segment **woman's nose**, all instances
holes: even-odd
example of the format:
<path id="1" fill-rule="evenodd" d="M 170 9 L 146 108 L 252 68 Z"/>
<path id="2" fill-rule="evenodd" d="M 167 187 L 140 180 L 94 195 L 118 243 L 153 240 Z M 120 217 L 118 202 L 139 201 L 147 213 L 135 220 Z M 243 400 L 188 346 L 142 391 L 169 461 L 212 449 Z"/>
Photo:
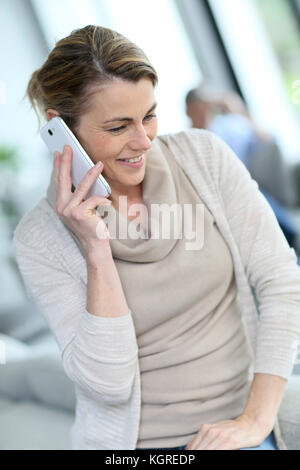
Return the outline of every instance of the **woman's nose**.
<path id="1" fill-rule="evenodd" d="M 133 150 L 146 151 L 151 148 L 151 138 L 148 136 L 146 131 L 144 127 L 143 126 L 137 130 L 135 130 L 133 134 L 129 144 L 130 146 Z"/>

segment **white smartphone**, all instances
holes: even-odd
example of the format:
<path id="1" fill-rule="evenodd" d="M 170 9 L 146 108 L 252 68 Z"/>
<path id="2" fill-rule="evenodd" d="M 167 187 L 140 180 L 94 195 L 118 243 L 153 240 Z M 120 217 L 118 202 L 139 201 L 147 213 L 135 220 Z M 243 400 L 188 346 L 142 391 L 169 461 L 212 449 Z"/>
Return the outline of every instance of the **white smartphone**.
<path id="1" fill-rule="evenodd" d="M 71 176 L 72 184 L 76 187 L 85 175 L 94 165 L 93 161 L 90 158 L 72 132 L 61 117 L 54 117 L 46 124 L 41 128 L 40 133 L 41 137 L 53 155 L 56 150 L 63 154 L 64 145 L 70 145 L 72 149 L 72 155 Z M 85 197 L 85 201 L 89 196 L 99 196 L 106 197 L 111 194 L 111 189 L 109 185 L 102 175 L 100 174 Z"/>

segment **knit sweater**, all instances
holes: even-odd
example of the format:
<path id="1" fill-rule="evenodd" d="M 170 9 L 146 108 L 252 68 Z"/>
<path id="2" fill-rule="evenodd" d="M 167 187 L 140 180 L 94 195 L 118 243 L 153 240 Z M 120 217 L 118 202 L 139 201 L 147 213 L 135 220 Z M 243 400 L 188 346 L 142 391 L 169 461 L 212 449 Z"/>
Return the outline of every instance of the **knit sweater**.
<path id="1" fill-rule="evenodd" d="M 75 384 L 77 401 L 75 421 L 71 430 L 72 449 L 135 449 L 138 436 L 141 404 L 140 375 L 137 341 L 132 312 L 125 316 L 109 318 L 92 315 L 86 309 L 86 292 L 87 280 L 86 263 L 74 239 L 47 200 L 43 198 L 33 209 L 23 216 L 14 233 L 14 244 L 16 257 L 28 294 L 36 303 L 53 333 L 59 347 L 65 372 Z M 247 334 L 254 356 L 253 373 L 264 373 L 289 378 L 296 357 L 300 332 L 300 273 L 295 252 L 288 244 L 269 205 L 247 170 L 225 143 L 212 133 L 195 129 L 157 137 L 161 141 L 165 143 L 195 188 L 200 197 L 212 214 L 232 256 L 240 309 Z M 277 421 L 274 429 L 278 447 L 285 448 Z M 256 296 L 257 307 L 252 293 Z"/>
<path id="2" fill-rule="evenodd" d="M 201 424 L 233 419 L 241 415 L 244 409 L 249 391 L 248 372 L 252 364 L 251 352 L 246 339 L 240 311 L 236 301 L 237 290 L 230 251 L 219 231 L 214 218 L 201 199 L 188 178 L 160 139 L 156 139 L 147 153 L 142 189 L 143 201 L 142 211 L 146 209 L 146 217 L 139 217 L 131 221 L 128 228 L 120 233 L 118 221 L 120 213 L 112 206 L 102 208 L 108 214 L 105 219 L 110 235 L 110 244 L 114 260 L 127 301 L 131 309 L 138 343 L 141 386 L 141 412 L 137 448 L 169 448 L 185 445 L 197 436 Z M 136 229 L 142 221 L 148 237 L 136 237 Z M 48 199 L 55 208 L 56 198 L 49 195 Z M 161 210 L 161 218 L 156 212 L 158 206 Z M 119 222 L 127 222 L 127 218 L 123 216 Z M 147 214 L 151 223 L 147 225 Z M 80 241 L 77 246 L 82 249 Z"/>

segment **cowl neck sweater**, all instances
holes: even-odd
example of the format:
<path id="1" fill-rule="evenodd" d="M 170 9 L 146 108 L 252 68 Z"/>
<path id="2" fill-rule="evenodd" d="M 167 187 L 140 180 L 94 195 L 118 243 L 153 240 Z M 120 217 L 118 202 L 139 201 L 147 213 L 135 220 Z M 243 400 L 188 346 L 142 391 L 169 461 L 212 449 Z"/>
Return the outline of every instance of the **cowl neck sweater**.
<path id="1" fill-rule="evenodd" d="M 61 353 L 64 369 L 76 386 L 76 416 L 71 433 L 72 449 L 135 449 L 139 435 L 141 400 L 140 374 L 135 319 L 140 313 L 135 310 L 124 316 L 111 318 L 98 317 L 87 312 L 85 307 L 87 278 L 86 263 L 71 235 L 57 215 L 55 208 L 46 198 L 42 198 L 37 205 L 24 215 L 15 230 L 13 240 L 17 262 L 29 295 L 37 304 L 55 337 Z M 166 144 L 214 218 L 229 248 L 234 264 L 234 270 L 240 302 L 240 307 L 255 360 L 253 372 L 280 376 L 289 379 L 297 353 L 299 338 L 300 273 L 295 251 L 290 248 L 276 220 L 275 215 L 247 170 L 225 143 L 210 132 L 193 129 L 158 137 Z M 282 450 L 287 448 L 282 439 L 277 417 L 274 428 L 277 443 Z M 165 292 L 165 285 L 160 281 L 161 293 Z M 258 307 L 252 296 L 255 291 Z M 160 268 L 156 276 L 159 284 Z M 152 282 L 152 294 L 154 286 L 155 276 Z M 120 373 L 112 374 L 112 368 Z M 176 287 L 169 296 L 177 292 Z"/>
<path id="2" fill-rule="evenodd" d="M 147 153 L 145 174 L 142 184 L 143 199 L 146 210 L 144 219 L 142 214 L 135 220 L 128 221 L 126 217 L 120 212 L 116 211 L 113 206 L 108 208 L 107 226 L 111 233 L 110 226 L 116 221 L 116 235 L 121 233 L 125 234 L 125 238 L 112 238 L 110 242 L 112 251 L 114 257 L 121 260 L 139 263 L 151 262 L 155 262 L 167 257 L 177 243 L 177 239 L 172 235 L 176 235 L 174 231 L 175 227 L 175 217 L 171 216 L 166 222 L 166 228 L 169 229 L 170 237 L 163 238 L 161 221 L 155 215 L 154 206 L 158 207 L 162 204 L 170 208 L 175 205 L 179 204 L 180 194 L 179 173 L 180 169 L 175 161 L 171 157 L 168 152 L 164 153 L 156 140 L 152 145 L 151 149 Z M 157 234 L 151 233 L 151 228 L 154 223 L 158 230 Z M 129 235 L 133 233 L 135 238 Z M 157 235 L 159 238 L 152 238 Z"/>
<path id="3" fill-rule="evenodd" d="M 151 149 L 147 153 L 145 174 L 142 184 L 143 200 L 146 208 L 147 220 L 139 225 L 140 219 L 144 220 L 142 216 L 138 217 L 138 221 L 134 220 L 128 221 L 121 211 L 117 211 L 113 206 L 98 206 L 97 212 L 105 221 L 110 233 L 117 234 L 109 239 L 113 257 L 120 260 L 141 263 L 159 261 L 169 254 L 178 241 L 178 227 L 174 221 L 184 220 L 171 214 L 166 226 L 171 236 L 167 238 L 163 238 L 162 225 L 150 208 L 163 203 L 167 208 L 179 203 L 180 195 L 180 168 L 170 153 L 167 146 L 157 138 L 153 141 Z M 54 178 L 52 174 L 47 193 L 47 200 L 55 210 L 56 204 L 56 191 Z M 60 216 L 61 221 L 66 225 L 82 254 L 84 254 L 81 243 L 76 235 L 66 224 Z M 158 235 L 151 234 L 152 224 L 159 229 L 158 239 L 153 237 Z M 129 235 L 134 232 L 134 238 Z M 118 237 L 122 233 L 122 238 Z"/>
<path id="4" fill-rule="evenodd" d="M 127 218 L 112 207 L 101 206 L 99 212 L 106 222 L 110 233 L 123 234 L 122 238 L 116 237 L 110 238 L 112 252 L 126 298 L 133 316 L 139 349 L 139 357 L 141 376 L 141 415 L 138 448 L 183 446 L 198 433 L 200 423 L 233 419 L 242 413 L 249 389 L 249 372 L 251 364 L 251 356 L 236 299 L 237 290 L 234 277 L 232 257 L 211 213 L 202 201 L 189 180 L 168 150 L 167 146 L 156 139 L 146 157 L 146 167 L 143 182 L 143 200 L 147 210 L 147 217 L 127 222 Z M 203 230 L 203 244 L 191 245 L 192 241 L 186 238 L 185 222 L 191 222 L 190 231 Z M 177 208 L 174 215 L 158 217 L 153 209 L 154 205 Z M 189 204 L 192 217 L 187 219 L 184 209 Z M 129 236 L 133 233 L 142 235 L 135 239 Z M 197 206 L 205 208 L 203 212 L 195 210 Z M 201 223 L 197 224 L 196 217 L 201 217 Z"/>

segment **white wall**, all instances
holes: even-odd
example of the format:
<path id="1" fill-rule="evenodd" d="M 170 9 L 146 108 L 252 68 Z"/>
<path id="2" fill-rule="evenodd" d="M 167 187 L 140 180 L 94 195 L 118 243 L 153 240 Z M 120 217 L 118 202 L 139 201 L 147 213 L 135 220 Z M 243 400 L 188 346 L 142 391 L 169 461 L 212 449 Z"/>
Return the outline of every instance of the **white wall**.
<path id="1" fill-rule="evenodd" d="M 162 0 L 151 2 L 147 0 L 131 0 L 125 1 L 109 0 L 24 0 L 0 0 L 0 16 L 1 20 L 0 39 L 0 144 L 14 144 L 19 148 L 20 158 L 24 164 L 24 169 L 16 187 L 10 189 L 15 196 L 22 214 L 30 209 L 45 195 L 52 167 L 52 159 L 38 133 L 38 122 L 34 111 L 30 109 L 28 100 L 22 101 L 31 74 L 42 65 L 57 40 L 69 34 L 73 29 L 90 24 L 97 24 L 115 29 L 126 35 L 144 49 L 157 70 L 160 80 L 156 96 L 158 103 L 159 133 L 175 132 L 189 126 L 185 113 L 184 98 L 187 91 L 198 84 L 201 78 L 201 73 L 184 30 L 173 0 Z M 6 232 L 6 226 L 0 221 L 0 283 L 3 288 L 0 301 L 0 308 L 4 309 L 17 304 L 22 304 L 24 295 L 10 266 L 4 260 L 11 248 Z"/>
<path id="2" fill-rule="evenodd" d="M 47 50 L 42 44 L 41 36 L 33 17 L 27 0 L 1 0 L 0 5 L 0 16 L 1 20 L 0 37 L 0 81 L 2 88 L 0 103 L 0 144 L 17 145 L 21 161 L 27 166 L 18 184 L 10 190 L 15 196 L 22 213 L 34 205 L 44 192 L 46 184 L 49 178 L 49 157 L 37 135 L 37 120 L 33 111 L 31 111 L 27 101 L 22 101 L 25 92 L 25 88 L 32 72 L 39 67 L 47 54 Z M 0 309 L 4 311 L 11 307 L 22 306 L 26 297 L 18 278 L 12 267 L 6 260 L 12 249 L 9 239 L 9 233 L 4 221 L 0 220 L 0 280 L 1 288 Z"/>
<path id="3" fill-rule="evenodd" d="M 190 122 L 185 113 L 185 96 L 189 89 L 198 85 L 202 78 L 201 72 L 177 9 L 174 0 L 117 0 L 52 0 L 49 4 L 42 0 L 32 0 L 36 12 L 50 48 L 54 46 L 56 40 L 69 34 L 71 30 L 89 24 L 96 24 L 113 29 L 127 37 L 142 48 L 156 69 L 159 77 L 159 84 L 156 90 L 158 125 L 158 133 L 162 134 L 176 132 L 190 126 Z"/>
<path id="4" fill-rule="evenodd" d="M 28 164 L 21 180 L 22 185 L 15 190 L 19 192 L 26 191 L 27 198 L 20 198 L 20 204 L 24 203 L 24 208 L 29 207 L 33 201 L 38 199 L 42 191 L 42 186 L 49 171 L 49 157 L 37 134 L 37 120 L 35 114 L 30 108 L 28 101 L 22 101 L 28 81 L 33 71 L 41 65 L 48 53 L 47 47 L 43 43 L 40 33 L 31 11 L 29 2 L 22 0 L 0 1 L 0 16 L 1 20 L 0 37 L 0 78 L 5 88 L 5 96 L 0 105 L 0 144 L 12 144 L 18 146 L 21 160 Z M 31 190 L 33 191 L 31 200 Z"/>
<path id="5" fill-rule="evenodd" d="M 156 96 L 158 104 L 157 112 L 158 118 L 158 133 L 161 134 L 177 132 L 190 126 L 190 122 L 185 113 L 185 96 L 188 91 L 198 85 L 202 79 L 202 75 L 192 48 L 183 25 L 182 20 L 175 4 L 174 0 L 131 0 L 127 1 L 121 0 L 105 0 L 101 2 L 94 0 L 94 4 L 100 5 L 104 4 L 110 20 L 107 26 L 118 31 L 142 48 L 155 68 L 158 74 L 159 82 L 156 92 Z"/>
<path id="6" fill-rule="evenodd" d="M 241 88 L 246 98 L 252 115 L 258 123 L 275 137 L 280 145 L 287 163 L 295 163 L 299 161 L 300 138 L 299 133 L 299 120 L 289 104 L 280 67 L 277 59 L 257 8 L 253 0 L 209 0 L 219 28 L 225 43 Z"/>
<path id="7" fill-rule="evenodd" d="M 29 106 L 28 100 L 21 102 L 32 71 L 41 66 L 57 40 L 69 34 L 73 29 L 90 24 L 97 24 L 114 29 L 127 36 L 143 49 L 157 70 L 160 80 L 156 93 L 158 104 L 158 133 L 175 132 L 190 126 L 190 122 L 186 116 L 184 99 L 188 90 L 197 85 L 201 79 L 201 72 L 184 29 L 180 16 L 177 11 L 174 0 L 155 1 L 150 4 L 147 0 L 54 0 L 50 2 L 43 0 L 0 0 L 0 14 L 2 27 L 0 31 L 0 85 L 0 104 L 5 90 L 5 100 L 0 106 L 1 119 L 0 134 L 0 143 L 16 143 L 20 149 L 21 157 L 25 164 L 18 191 L 26 191 L 26 197 L 20 201 L 25 211 L 44 195 L 52 164 L 50 156 L 39 136 L 36 116 Z"/>

